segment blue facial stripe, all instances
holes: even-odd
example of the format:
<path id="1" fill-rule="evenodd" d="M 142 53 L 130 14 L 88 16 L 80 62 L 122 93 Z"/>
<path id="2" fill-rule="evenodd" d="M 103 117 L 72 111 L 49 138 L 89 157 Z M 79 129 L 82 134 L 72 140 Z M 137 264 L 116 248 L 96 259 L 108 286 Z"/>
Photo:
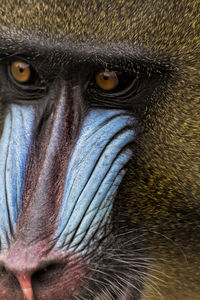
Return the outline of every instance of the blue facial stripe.
<path id="1" fill-rule="evenodd" d="M 6 234 L 11 238 L 11 227 L 15 229 L 19 209 L 21 205 L 24 176 L 28 151 L 31 140 L 31 134 L 34 118 L 34 110 L 30 107 L 14 105 L 9 106 L 8 112 L 5 118 L 3 131 L 0 140 L 0 221 L 0 230 L 1 248 L 7 247 L 7 241 Z"/>
<path id="2" fill-rule="evenodd" d="M 78 239 L 80 240 L 79 234 L 85 235 L 90 226 L 94 226 L 94 222 L 92 221 L 98 211 L 100 222 L 101 213 L 104 214 L 110 204 L 112 204 L 107 201 L 105 201 L 105 197 L 114 184 L 115 188 L 117 188 L 113 181 L 116 177 L 121 169 L 127 162 L 131 156 L 131 152 L 128 148 L 126 151 L 119 156 L 111 167 L 107 172 L 103 173 L 100 169 L 105 168 L 102 163 L 94 172 L 88 182 L 82 194 L 77 201 L 67 226 L 66 225 L 67 232 L 63 233 L 63 235 L 66 233 L 65 243 L 69 243 L 75 233 L 76 237 L 73 241 L 73 245 L 78 243 Z M 80 228 L 78 226 L 81 219 L 82 219 Z M 106 176 L 102 179 L 98 175 Z M 101 159 L 105 158 L 104 153 L 101 158 Z M 101 206 L 103 206 L 103 213 L 101 210 Z"/>
<path id="3" fill-rule="evenodd" d="M 77 252 L 81 251 L 85 251 L 85 245 L 89 245 L 89 242 L 91 242 L 91 238 L 95 233 L 98 228 L 98 239 L 101 239 L 103 236 L 104 231 L 103 231 L 105 223 L 106 223 L 111 212 L 112 208 L 113 200 L 116 194 L 117 190 L 118 187 L 121 182 L 122 179 L 125 174 L 125 170 L 121 170 L 121 171 L 118 175 L 113 183 L 113 184 L 99 207 L 98 206 L 95 212 L 96 213 L 95 217 L 92 221 L 92 224 L 89 224 L 89 230 L 85 232 L 83 236 L 82 234 L 82 240 L 79 237 L 77 233 L 76 238 L 77 245 L 75 245 L 75 251 Z M 81 242 L 84 238 L 84 243 L 81 243 Z M 87 218 L 85 218 L 86 220 L 87 222 Z"/>
<path id="4" fill-rule="evenodd" d="M 67 186 L 65 192 L 64 198 L 71 198 L 70 192 L 73 187 L 73 192 L 74 193 L 80 193 L 84 187 L 87 182 L 89 177 L 93 170 L 94 166 L 102 152 L 107 143 L 113 138 L 115 134 L 124 128 L 124 126 L 131 125 L 132 119 L 128 116 L 121 116 L 118 114 L 115 119 L 111 119 L 109 123 L 107 123 L 113 116 L 109 114 L 108 115 L 107 119 L 105 119 L 105 111 L 101 119 L 96 113 L 96 111 L 94 111 L 96 118 L 96 126 L 94 127 L 95 123 L 95 119 L 92 114 L 91 119 L 88 118 L 85 123 L 85 125 L 81 134 L 81 137 L 78 142 L 76 148 L 77 156 L 75 153 L 72 157 L 69 167 L 66 180 Z M 74 189 L 74 180 L 78 181 L 80 185 L 80 189 Z M 85 176 L 81 173 L 83 169 Z M 77 198 L 78 194 L 73 197 Z M 75 174 L 72 178 L 71 174 Z M 90 147 L 86 147 L 87 144 Z M 79 169 L 81 164 L 81 170 Z"/>
<path id="5" fill-rule="evenodd" d="M 67 234 L 71 233 L 71 231 L 76 230 L 81 218 L 81 213 L 84 214 L 91 201 L 95 200 L 95 196 L 97 193 L 101 195 L 102 199 L 104 196 L 104 194 L 107 190 L 120 169 L 127 163 L 127 155 L 130 159 L 130 154 L 129 156 L 127 152 L 123 157 L 115 160 L 114 165 L 112 159 L 116 157 L 118 153 L 119 149 L 118 145 L 124 146 L 128 143 L 132 141 L 133 137 L 133 133 L 130 129 L 127 133 L 119 137 L 106 147 L 104 154 L 103 152 L 93 172 L 91 177 L 87 178 L 88 181 L 81 194 L 76 198 L 75 197 L 72 190 L 68 200 L 74 199 L 75 201 L 72 209 L 70 206 L 72 213 L 69 218 L 74 221 L 72 222 L 68 221 L 69 224 L 66 224 L 65 228 L 67 229 Z M 110 178 L 101 190 L 99 192 L 100 186 L 106 175 Z M 85 176 L 84 168 L 85 170 L 85 165 L 83 165 L 83 168 L 80 168 L 80 172 L 82 172 L 82 176 Z M 74 185 L 75 183 L 76 188 L 80 186 L 75 179 Z M 93 204 L 96 208 L 97 202 Z M 77 180 L 81 180 L 79 175 Z M 89 163 L 88 159 L 86 163 Z"/>
<path id="6" fill-rule="evenodd" d="M 124 111 L 116 110 L 108 110 L 98 109 L 90 112 L 83 125 L 83 128 L 69 164 L 67 173 L 62 205 L 60 211 L 58 219 L 58 228 L 56 234 L 58 247 L 67 248 L 70 243 L 70 248 L 75 247 L 79 250 L 83 248 L 87 245 L 87 241 L 91 239 L 91 235 L 101 226 L 105 224 L 110 211 L 115 194 L 124 174 L 123 168 L 131 157 L 131 150 L 126 148 L 134 139 L 134 132 L 132 128 L 134 123 L 134 118 L 127 115 Z M 97 237 L 102 236 L 100 230 Z"/>
<path id="7" fill-rule="evenodd" d="M 107 218 L 104 216 L 108 216 L 112 208 L 112 201 L 116 193 L 118 187 L 126 171 L 120 169 L 120 163 L 122 168 L 127 162 L 131 158 L 132 153 L 128 148 L 119 158 L 113 165 L 109 172 L 104 179 L 94 197 L 90 200 L 90 204 L 84 215 L 82 217 L 82 221 L 80 226 L 76 232 L 76 236 L 73 242 L 73 245 L 78 246 L 77 250 L 81 250 L 85 246 L 79 243 L 84 239 L 84 244 L 88 243 L 91 237 L 99 227 L 103 227 L 105 225 Z M 78 211 L 76 211 L 76 215 L 73 217 L 80 220 L 80 215 Z M 70 240 L 72 234 L 68 234 L 70 235 L 66 237 L 66 241 Z M 98 238 L 101 238 L 101 231 L 99 229 Z M 113 182 L 113 177 L 115 179 Z M 84 199 L 81 200 L 84 201 Z"/>

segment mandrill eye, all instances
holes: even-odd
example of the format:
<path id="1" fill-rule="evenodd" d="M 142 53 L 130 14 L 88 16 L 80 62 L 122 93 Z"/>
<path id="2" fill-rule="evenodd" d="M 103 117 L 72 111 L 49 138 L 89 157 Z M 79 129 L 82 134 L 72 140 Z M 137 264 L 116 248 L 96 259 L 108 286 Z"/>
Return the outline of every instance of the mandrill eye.
<path id="1" fill-rule="evenodd" d="M 30 65 L 24 62 L 20 61 L 14 61 L 13 63 L 12 61 L 10 68 L 11 74 L 14 80 L 17 82 L 22 84 L 29 83 L 33 74 L 33 72 Z"/>
<path id="2" fill-rule="evenodd" d="M 10 90 L 9 97 L 7 97 L 7 101 L 16 101 L 37 100 L 42 97 L 47 93 L 48 89 L 48 82 L 45 77 L 37 72 L 35 68 L 31 67 L 33 66 L 27 62 L 20 59 L 20 58 L 16 58 L 5 62 L 5 66 L 7 73 L 7 78 L 9 79 L 10 85 L 9 84 Z"/>
<path id="3" fill-rule="evenodd" d="M 118 78 L 116 72 L 112 71 L 99 71 L 101 72 L 97 73 L 95 79 L 96 79 L 96 83 L 101 89 L 106 91 L 110 91 L 116 88 L 118 84 Z"/>
<path id="4" fill-rule="evenodd" d="M 139 72 L 137 71 L 132 72 L 127 69 L 116 66 L 116 69 L 110 71 L 107 69 L 102 70 L 102 69 L 98 68 L 94 74 L 93 72 L 93 79 L 90 84 L 87 90 L 87 100 L 92 106 L 99 107 L 122 108 L 127 108 L 131 106 L 133 102 L 133 98 L 138 96 L 141 92 L 141 81 L 139 77 Z"/>

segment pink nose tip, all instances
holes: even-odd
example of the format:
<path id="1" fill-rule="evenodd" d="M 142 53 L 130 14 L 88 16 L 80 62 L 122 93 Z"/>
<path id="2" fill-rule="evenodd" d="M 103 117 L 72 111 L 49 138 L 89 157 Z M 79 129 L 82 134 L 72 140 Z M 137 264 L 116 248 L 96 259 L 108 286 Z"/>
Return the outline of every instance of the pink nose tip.
<path id="1" fill-rule="evenodd" d="M 16 277 L 18 280 L 20 284 L 21 288 L 26 300 L 34 300 L 34 295 L 31 282 L 31 277 L 28 275 L 21 273 L 22 274 L 17 274 Z"/>

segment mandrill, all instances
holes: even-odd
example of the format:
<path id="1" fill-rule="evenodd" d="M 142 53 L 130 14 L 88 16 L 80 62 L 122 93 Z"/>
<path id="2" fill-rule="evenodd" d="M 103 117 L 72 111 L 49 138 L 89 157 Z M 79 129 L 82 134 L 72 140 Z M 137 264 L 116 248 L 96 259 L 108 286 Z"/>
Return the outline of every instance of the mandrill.
<path id="1" fill-rule="evenodd" d="M 0 300 L 200 300 L 200 1 L 193 0 L 1 0 L 0 9 Z"/>

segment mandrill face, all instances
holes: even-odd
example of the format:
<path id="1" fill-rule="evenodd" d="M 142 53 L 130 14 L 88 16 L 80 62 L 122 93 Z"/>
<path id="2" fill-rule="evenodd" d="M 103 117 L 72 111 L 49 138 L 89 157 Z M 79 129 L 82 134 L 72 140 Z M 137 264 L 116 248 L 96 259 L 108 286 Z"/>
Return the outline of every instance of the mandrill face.
<path id="1" fill-rule="evenodd" d="M 1 0 L 0 15 L 0 300 L 161 300 L 200 300 L 199 258 L 200 242 L 200 137 L 199 48 L 200 20 L 198 10 L 199 4 L 195 1 L 159 0 L 155 1 L 101 0 L 66 1 L 62 0 L 28 1 Z"/>

